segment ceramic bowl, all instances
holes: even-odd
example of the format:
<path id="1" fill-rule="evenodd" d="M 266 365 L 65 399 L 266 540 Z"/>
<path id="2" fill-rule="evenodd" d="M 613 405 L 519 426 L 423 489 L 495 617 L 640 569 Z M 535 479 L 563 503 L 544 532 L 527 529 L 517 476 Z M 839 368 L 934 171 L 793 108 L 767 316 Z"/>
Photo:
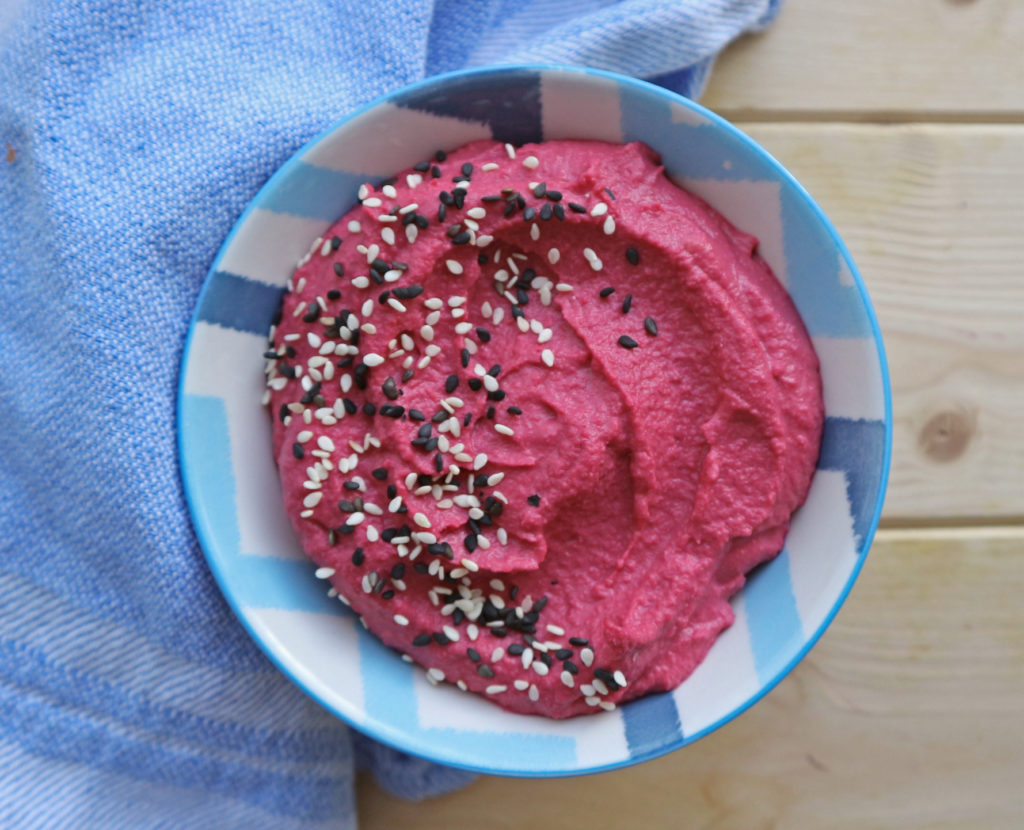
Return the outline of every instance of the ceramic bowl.
<path id="1" fill-rule="evenodd" d="M 237 223 L 213 263 L 197 306 L 182 364 L 179 407 L 180 464 L 196 531 L 223 593 L 255 640 L 297 685 L 358 730 L 403 750 L 447 764 L 493 774 L 551 776 L 595 772 L 636 763 L 692 743 L 741 713 L 768 692 L 801 660 L 829 624 L 857 578 L 880 514 L 889 462 L 891 419 L 887 372 L 880 333 L 866 290 L 844 245 L 829 221 L 798 182 L 761 147 L 727 122 L 691 101 L 644 82 L 583 68 L 527 67 L 488 68 L 444 75 L 404 88 L 344 118 L 299 150 L 265 185 Z M 755 572 L 733 601 L 736 617 L 695 672 L 675 690 L 639 699 L 611 711 L 562 721 L 507 713 L 482 698 L 428 683 L 422 669 L 404 662 L 364 629 L 340 603 L 327 597 L 284 514 L 271 448 L 270 418 L 261 404 L 264 346 L 269 325 L 296 262 L 324 230 L 354 204 L 359 183 L 381 180 L 433 153 L 483 137 L 516 143 L 561 138 L 644 141 L 660 153 L 669 175 L 761 241 L 759 251 L 786 287 L 805 322 L 821 361 L 826 417 L 821 455 L 806 504 L 796 514 L 782 554 Z"/>

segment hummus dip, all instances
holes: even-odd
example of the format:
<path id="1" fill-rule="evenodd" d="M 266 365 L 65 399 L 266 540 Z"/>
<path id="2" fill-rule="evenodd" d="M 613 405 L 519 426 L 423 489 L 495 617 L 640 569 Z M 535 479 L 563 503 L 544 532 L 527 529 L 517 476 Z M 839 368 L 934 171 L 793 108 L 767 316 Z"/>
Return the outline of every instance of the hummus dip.
<path id="1" fill-rule="evenodd" d="M 423 162 L 388 182 L 360 187 L 358 204 L 319 239 L 295 271 L 265 354 L 275 450 L 286 510 L 319 575 L 384 643 L 425 667 L 430 680 L 484 695 L 508 710 L 560 718 L 604 710 L 649 692 L 674 688 L 692 672 L 733 617 L 729 602 L 750 569 L 779 553 L 793 512 L 806 497 L 819 449 L 823 411 L 818 361 L 787 293 L 756 252 L 757 241 L 667 178 L 654 151 L 644 145 L 557 140 L 519 147 L 481 140 Z"/>

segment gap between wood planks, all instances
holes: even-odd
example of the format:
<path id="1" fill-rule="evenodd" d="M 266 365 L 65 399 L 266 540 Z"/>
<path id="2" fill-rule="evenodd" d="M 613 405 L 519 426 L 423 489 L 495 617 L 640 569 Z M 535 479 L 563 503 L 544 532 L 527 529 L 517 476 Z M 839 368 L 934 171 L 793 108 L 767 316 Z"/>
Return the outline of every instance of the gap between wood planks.
<path id="1" fill-rule="evenodd" d="M 869 111 L 859 110 L 788 110 L 722 107 L 708 107 L 715 113 L 731 122 L 812 124 L 825 122 L 887 125 L 910 124 L 954 124 L 1013 125 L 1024 124 L 1024 112 L 926 111 L 886 110 Z"/>
<path id="2" fill-rule="evenodd" d="M 977 539 L 981 540 L 1018 539 L 1024 544 L 1024 517 L 1001 517 L 995 518 L 975 517 L 958 517 L 954 518 L 929 520 L 927 525 L 916 519 L 903 519 L 883 520 L 880 524 L 875 537 L 875 542 L 901 541 L 910 539 L 927 540 L 954 540 Z"/>

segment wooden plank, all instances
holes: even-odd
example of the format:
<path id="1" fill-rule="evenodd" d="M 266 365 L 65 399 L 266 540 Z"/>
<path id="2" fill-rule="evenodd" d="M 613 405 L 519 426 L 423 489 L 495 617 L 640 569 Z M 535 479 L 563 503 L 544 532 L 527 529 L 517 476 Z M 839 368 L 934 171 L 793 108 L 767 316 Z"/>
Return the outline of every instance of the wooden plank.
<path id="1" fill-rule="evenodd" d="M 885 518 L 897 522 L 1014 517 L 1024 515 L 1024 493 L 1020 472 L 1024 467 L 1024 203 L 1024 125 L 983 125 L 740 124 L 799 178 L 829 215 L 848 244 L 868 286 L 880 318 L 892 371 L 895 421 L 894 460 Z"/>
<path id="2" fill-rule="evenodd" d="M 362 830 L 458 830 L 484 827 L 501 830 L 543 826 L 571 830 L 654 828 L 841 830 L 1018 829 L 1024 812 L 1024 694 L 1024 636 L 1020 624 L 1020 598 L 1024 590 L 1024 570 L 1020 566 L 1024 529 L 981 536 L 914 536 L 905 532 L 882 533 L 852 597 L 820 643 L 790 677 L 746 714 L 693 746 L 641 766 L 590 777 L 559 780 L 481 779 L 465 791 L 419 804 L 404 803 L 382 793 L 366 778 L 359 785 Z"/>
<path id="3" fill-rule="evenodd" d="M 1021 118 L 1024 106 L 1024 4 L 1017 0 L 898 0 L 858 0 L 854 2 L 822 2 L 818 0 L 787 0 L 776 23 L 763 33 L 740 40 L 722 54 L 702 102 L 730 117 L 789 119 L 841 114 L 847 118 L 938 119 L 977 116 L 993 119 Z"/>

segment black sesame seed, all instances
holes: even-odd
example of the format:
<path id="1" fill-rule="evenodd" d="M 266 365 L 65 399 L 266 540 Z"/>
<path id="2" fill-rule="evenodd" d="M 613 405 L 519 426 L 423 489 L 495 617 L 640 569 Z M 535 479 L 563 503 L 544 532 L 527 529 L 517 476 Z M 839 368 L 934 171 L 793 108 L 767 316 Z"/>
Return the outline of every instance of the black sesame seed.
<path id="1" fill-rule="evenodd" d="M 599 291 L 599 297 L 606 298 L 615 292 L 615 288 L 611 286 L 607 286 Z"/>
<path id="2" fill-rule="evenodd" d="M 430 634 L 423 633 L 418 635 L 413 639 L 412 644 L 415 646 L 423 646 L 427 645 L 431 642 L 431 638 Z"/>
<path id="3" fill-rule="evenodd" d="M 454 191 L 453 197 L 456 208 L 461 210 L 464 206 L 466 195 L 466 191 L 460 188 Z"/>
<path id="4" fill-rule="evenodd" d="M 293 454 L 295 458 L 300 460 L 304 458 L 305 452 L 303 447 L 300 443 L 296 442 L 292 445 Z"/>
<path id="5" fill-rule="evenodd" d="M 375 415 L 377 411 L 377 406 L 372 402 L 368 401 L 364 403 L 362 409 L 365 414 L 371 416 Z"/>
<path id="6" fill-rule="evenodd" d="M 535 507 L 539 507 L 541 500 L 541 496 L 538 494 L 533 494 L 527 498 L 527 502 L 531 505 Z"/>
<path id="7" fill-rule="evenodd" d="M 468 427 L 470 423 L 472 416 L 472 412 L 467 412 L 464 417 L 463 422 L 463 426 Z"/>
<path id="8" fill-rule="evenodd" d="M 633 299 L 632 294 L 627 294 L 623 302 L 622 307 L 622 312 L 627 313 L 630 311 Z"/>
<path id="9" fill-rule="evenodd" d="M 538 198 L 542 198 L 546 192 L 546 183 L 541 182 L 534 187 L 532 191 L 533 195 Z"/>
<path id="10" fill-rule="evenodd" d="M 465 177 L 471 176 L 473 172 L 474 167 L 472 163 L 466 161 L 461 167 L 461 171 Z"/>
<path id="11" fill-rule="evenodd" d="M 359 490 L 360 484 L 354 481 L 347 481 L 343 483 L 343 488 L 350 491 L 355 491 Z"/>
<path id="12" fill-rule="evenodd" d="M 415 215 L 414 222 L 419 230 L 426 230 L 429 226 L 429 219 L 424 215 L 417 213 Z"/>
<path id="13" fill-rule="evenodd" d="M 552 217 L 553 213 L 553 206 L 550 204 L 544 204 L 539 213 L 541 220 L 547 221 Z"/>
<path id="14" fill-rule="evenodd" d="M 440 178 L 442 174 L 441 169 L 436 165 L 431 166 L 431 176 L 434 178 Z"/>
<path id="15" fill-rule="evenodd" d="M 496 412 L 495 408 L 492 404 L 492 406 L 488 406 L 486 413 L 486 418 L 492 420 L 494 419 Z"/>
<path id="16" fill-rule="evenodd" d="M 486 486 L 488 477 L 486 474 L 478 474 L 474 480 L 474 487 L 478 488 Z"/>
<path id="17" fill-rule="evenodd" d="M 315 322 L 320 315 L 321 311 L 319 303 L 314 302 L 309 308 L 309 309 L 301 318 L 303 322 L 310 323 Z"/>
<path id="18" fill-rule="evenodd" d="M 414 421 L 422 421 L 426 420 L 426 416 L 418 409 L 410 409 L 408 414 L 410 419 Z"/>
<path id="19" fill-rule="evenodd" d="M 524 652 L 525 648 L 522 644 L 515 643 L 508 646 L 507 651 L 510 655 L 517 656 L 521 655 Z"/>
<path id="20" fill-rule="evenodd" d="M 616 200 L 617 198 L 613 192 L 609 187 L 605 187 L 604 190 L 609 196 L 612 200 Z"/>
<path id="21" fill-rule="evenodd" d="M 449 191 L 443 190 L 438 194 L 439 199 L 442 204 L 446 206 L 450 206 L 454 204 L 454 199 L 452 195 Z"/>
<path id="22" fill-rule="evenodd" d="M 517 301 L 520 306 L 526 306 L 529 302 L 529 297 L 525 289 L 520 287 L 516 289 L 516 297 Z"/>
<path id="23" fill-rule="evenodd" d="M 439 442 L 439 437 L 433 437 L 424 442 L 424 450 L 429 453 L 435 451 Z"/>
<path id="24" fill-rule="evenodd" d="M 479 339 L 484 343 L 488 343 L 491 339 L 491 335 L 489 331 L 485 328 L 481 327 L 476 327 L 476 333 Z"/>
<path id="25" fill-rule="evenodd" d="M 451 641 L 444 632 L 439 631 L 437 632 L 433 632 L 432 637 L 434 641 L 439 645 L 443 646 L 448 645 Z"/>
<path id="26" fill-rule="evenodd" d="M 478 664 L 481 660 L 481 657 L 478 651 L 471 647 L 468 648 L 466 653 L 470 660 Z"/>
<path id="27" fill-rule="evenodd" d="M 555 204 L 553 209 L 554 217 L 560 221 L 564 221 L 565 217 L 565 210 L 562 204 Z"/>
<path id="28" fill-rule="evenodd" d="M 418 429 L 417 436 L 420 438 L 426 439 L 430 437 L 432 430 L 432 426 L 430 422 L 422 424 Z"/>
<path id="29" fill-rule="evenodd" d="M 330 289 L 327 293 L 327 299 L 334 301 L 339 300 L 342 296 L 340 291 L 337 289 Z"/>
<path id="30" fill-rule="evenodd" d="M 579 671 L 578 666 L 571 660 L 567 659 L 562 662 L 563 669 L 571 674 L 576 675 Z"/>
<path id="31" fill-rule="evenodd" d="M 336 545 L 338 540 L 338 535 L 337 531 L 333 528 L 328 530 L 328 545 L 332 546 Z"/>
<path id="32" fill-rule="evenodd" d="M 516 406 L 510 406 L 507 410 L 509 414 L 516 415 L 521 415 L 523 411 L 520 407 Z"/>
<path id="33" fill-rule="evenodd" d="M 355 512 L 357 508 L 353 502 L 349 500 L 340 500 L 338 504 L 339 509 L 343 512 L 350 513 Z"/>
<path id="34" fill-rule="evenodd" d="M 360 566 L 364 563 L 365 559 L 364 553 L 362 547 L 356 547 L 352 555 L 351 560 L 354 565 Z"/>
<path id="35" fill-rule="evenodd" d="M 465 547 L 468 552 L 472 553 L 476 550 L 477 546 L 477 539 L 475 534 L 470 534 L 465 537 L 464 542 Z"/>
<path id="36" fill-rule="evenodd" d="M 395 595 L 395 591 L 391 589 L 387 589 L 381 593 L 381 598 L 384 600 L 388 600 L 392 599 Z M 378 583 L 378 585 L 383 585 L 383 583 Z"/>
<path id="37" fill-rule="evenodd" d="M 337 532 L 343 535 L 349 535 L 355 532 L 355 526 L 349 525 L 341 525 L 336 528 Z"/>
<path id="38" fill-rule="evenodd" d="M 282 404 L 279 410 L 279 417 L 282 422 L 289 418 L 291 414 L 287 404 Z"/>
<path id="39" fill-rule="evenodd" d="M 572 657 L 573 653 L 573 649 L 563 648 L 554 652 L 555 658 L 559 660 L 566 660 Z"/>
<path id="40" fill-rule="evenodd" d="M 442 163 L 447 160 L 447 155 L 445 151 L 441 150 L 437 150 L 435 154 L 435 158 L 437 162 Z"/>
<path id="41" fill-rule="evenodd" d="M 501 627 L 496 627 L 494 628 L 488 629 L 492 636 L 499 638 L 503 638 L 507 636 L 508 632 L 507 628 Z"/>
<path id="42" fill-rule="evenodd" d="M 638 345 L 637 341 L 627 335 L 623 335 L 618 338 L 618 344 L 624 348 L 628 349 L 632 349 L 637 347 Z"/>
<path id="43" fill-rule="evenodd" d="M 646 317 L 644 321 L 644 327 L 647 333 L 652 336 L 658 336 L 658 329 L 656 321 L 651 317 Z"/>
<path id="44" fill-rule="evenodd" d="M 388 476 L 388 470 L 383 467 L 378 467 L 371 471 L 371 475 L 376 479 L 382 481 L 386 480 Z"/>
<path id="45" fill-rule="evenodd" d="M 637 265 L 639 262 L 639 252 L 634 248 L 631 247 L 626 249 L 625 255 L 627 260 L 633 265 Z"/>
<path id="46" fill-rule="evenodd" d="M 456 234 L 452 239 L 452 243 L 458 245 L 464 245 L 469 243 L 472 237 L 469 231 L 463 231 Z"/>
<path id="47" fill-rule="evenodd" d="M 381 406 L 381 414 L 396 419 L 401 418 L 405 413 L 405 408 L 399 405 L 391 404 L 389 405 Z"/>
<path id="48" fill-rule="evenodd" d="M 467 384 L 472 391 L 478 391 L 482 388 L 483 384 L 481 379 L 477 377 L 473 377 L 468 380 Z"/>
<path id="49" fill-rule="evenodd" d="M 490 679 L 494 677 L 494 672 L 488 665 L 484 664 L 479 664 L 477 667 L 477 673 L 482 677 Z"/>
<path id="50" fill-rule="evenodd" d="M 543 611 L 546 606 L 548 602 L 548 597 L 544 596 L 535 602 L 533 606 L 533 611 L 538 614 Z"/>
<path id="51" fill-rule="evenodd" d="M 516 208 L 515 203 L 510 201 L 506 205 L 504 209 L 503 213 L 506 218 L 510 216 L 515 212 Z"/>
<path id="52" fill-rule="evenodd" d="M 449 394 L 453 393 L 458 386 L 459 380 L 457 374 L 450 374 L 445 381 L 445 392 Z"/>
<path id="53" fill-rule="evenodd" d="M 493 391 L 489 391 L 487 395 L 487 399 L 493 401 L 498 402 L 503 401 L 507 394 L 505 390 L 501 389 L 498 389 Z"/>
<path id="54" fill-rule="evenodd" d="M 422 575 L 428 573 L 429 567 L 425 562 L 420 562 L 418 561 L 413 563 L 413 569 L 418 573 Z"/>
<path id="55" fill-rule="evenodd" d="M 443 456 L 439 452 L 434 455 L 434 466 L 435 470 L 439 473 L 443 470 L 444 465 Z"/>
<path id="56" fill-rule="evenodd" d="M 429 161 L 423 161 L 418 163 L 413 167 L 414 171 L 422 173 L 429 170 L 431 166 Z"/>
<path id="57" fill-rule="evenodd" d="M 344 267 L 341 263 L 335 262 L 333 266 L 334 273 L 339 277 L 345 277 L 345 271 Z"/>
<path id="58" fill-rule="evenodd" d="M 389 376 L 381 387 L 384 394 L 389 400 L 396 400 L 399 396 L 399 391 L 397 387 L 397 384 L 393 377 Z"/>
<path id="59" fill-rule="evenodd" d="M 568 206 L 570 210 L 576 213 L 586 213 L 587 211 L 585 206 L 575 202 L 569 202 Z"/>
<path id="60" fill-rule="evenodd" d="M 437 219 L 439 223 L 443 223 L 446 219 L 447 213 L 446 205 L 441 204 L 438 209 L 437 215 Z"/>
<path id="61" fill-rule="evenodd" d="M 526 221 L 532 221 L 535 217 L 537 213 L 533 207 L 527 207 L 523 212 L 523 219 Z"/>
<path id="62" fill-rule="evenodd" d="M 446 410 L 440 409 L 431 417 L 431 422 L 436 423 L 440 423 L 448 419 L 449 416 Z M 430 483 L 429 479 L 426 483 Z"/>
<path id="63" fill-rule="evenodd" d="M 412 299 L 423 293 L 424 289 L 422 285 L 411 285 L 393 289 L 392 292 L 393 296 L 401 300 Z"/>

